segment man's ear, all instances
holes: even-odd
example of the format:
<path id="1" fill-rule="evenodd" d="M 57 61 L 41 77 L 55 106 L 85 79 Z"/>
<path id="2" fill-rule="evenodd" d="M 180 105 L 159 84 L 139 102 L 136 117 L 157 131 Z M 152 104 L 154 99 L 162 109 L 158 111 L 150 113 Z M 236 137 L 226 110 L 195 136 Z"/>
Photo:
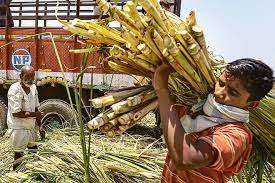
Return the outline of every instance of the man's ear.
<path id="1" fill-rule="evenodd" d="M 260 101 L 253 101 L 248 103 L 250 104 L 247 106 L 247 110 L 250 110 L 255 108 L 259 105 Z"/>

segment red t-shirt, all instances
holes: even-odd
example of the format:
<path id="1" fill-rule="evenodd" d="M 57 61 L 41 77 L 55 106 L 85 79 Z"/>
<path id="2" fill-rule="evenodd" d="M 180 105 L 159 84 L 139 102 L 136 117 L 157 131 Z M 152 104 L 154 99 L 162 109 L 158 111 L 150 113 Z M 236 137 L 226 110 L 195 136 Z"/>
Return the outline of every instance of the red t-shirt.
<path id="1" fill-rule="evenodd" d="M 168 153 L 167 155 L 161 180 L 162 183 L 175 183 L 179 182 L 181 183 L 185 182 L 190 183 L 222 183 L 227 182 L 232 175 L 239 173 L 246 164 L 249 158 L 250 153 L 252 148 L 252 133 L 244 123 L 225 123 L 207 129 L 201 132 L 188 134 L 192 136 L 191 137 L 194 143 L 199 140 L 202 140 L 209 144 L 213 149 L 215 153 L 215 161 L 209 166 L 192 170 L 185 170 L 177 171 L 173 166 L 172 161 Z"/>

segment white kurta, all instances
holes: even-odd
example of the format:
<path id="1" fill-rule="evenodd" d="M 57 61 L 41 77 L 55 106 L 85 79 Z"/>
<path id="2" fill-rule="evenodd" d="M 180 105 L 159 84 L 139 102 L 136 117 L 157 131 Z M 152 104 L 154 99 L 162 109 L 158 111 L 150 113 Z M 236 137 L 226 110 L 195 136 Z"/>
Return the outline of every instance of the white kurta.
<path id="1" fill-rule="evenodd" d="M 38 93 L 35 85 L 32 85 L 30 89 L 30 93 L 27 95 L 19 82 L 18 82 L 11 85 L 8 92 L 8 111 L 7 118 L 8 130 L 8 134 L 10 137 L 11 143 L 13 150 L 17 151 L 21 151 L 26 149 L 27 147 L 31 147 L 35 145 L 35 143 L 38 139 L 38 127 L 36 124 L 36 118 L 34 117 L 22 118 L 14 117 L 12 113 L 17 113 L 21 111 L 35 112 L 35 108 L 39 107 Z"/>

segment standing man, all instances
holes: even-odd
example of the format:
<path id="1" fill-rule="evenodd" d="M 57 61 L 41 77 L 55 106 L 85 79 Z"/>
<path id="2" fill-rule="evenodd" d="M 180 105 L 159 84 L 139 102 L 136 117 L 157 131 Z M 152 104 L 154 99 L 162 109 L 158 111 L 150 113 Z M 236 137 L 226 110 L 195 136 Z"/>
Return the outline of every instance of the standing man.
<path id="1" fill-rule="evenodd" d="M 38 93 L 36 87 L 34 83 L 35 72 L 32 66 L 26 65 L 22 67 L 20 77 L 21 81 L 15 83 L 10 86 L 8 93 L 8 111 L 7 118 L 8 130 L 8 134 L 10 137 L 12 147 L 14 151 L 14 160 L 18 159 L 23 156 L 23 152 L 26 148 L 36 150 L 38 145 L 35 143 L 38 139 L 38 131 L 41 126 L 41 121 L 43 114 L 37 110 L 39 106 Z M 13 170 L 18 166 L 18 163 L 14 163 Z"/>
<path id="2" fill-rule="evenodd" d="M 252 134 L 246 124 L 249 122 L 249 110 L 258 106 L 260 100 L 272 89 L 274 79 L 272 69 L 262 62 L 254 59 L 244 58 L 246 59 L 240 59 L 228 64 L 216 83 L 214 93 L 209 95 L 200 114 L 194 120 L 185 112 L 184 116 L 179 116 L 179 112 L 175 108 L 175 104 L 170 97 L 168 87 L 168 76 L 173 70 L 170 66 L 164 65 L 160 66 L 156 71 L 154 77 L 154 87 L 158 96 L 162 127 L 168 150 L 161 181 L 167 183 L 175 183 L 179 182 L 194 183 L 226 183 L 230 177 L 239 173 L 244 167 L 248 160 L 252 146 Z"/>

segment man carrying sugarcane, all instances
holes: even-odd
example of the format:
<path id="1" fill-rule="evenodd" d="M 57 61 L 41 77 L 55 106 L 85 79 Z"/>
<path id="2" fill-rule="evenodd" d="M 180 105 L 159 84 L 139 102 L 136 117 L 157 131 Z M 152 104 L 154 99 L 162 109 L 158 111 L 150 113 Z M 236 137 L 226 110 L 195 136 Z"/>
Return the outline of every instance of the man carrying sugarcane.
<path id="1" fill-rule="evenodd" d="M 8 93 L 8 106 L 7 123 L 9 128 L 7 133 L 10 137 L 12 149 L 14 150 L 14 160 L 16 160 L 23 156 L 23 151 L 27 148 L 31 150 L 37 150 L 37 142 L 38 138 L 37 134 L 40 127 L 40 131 L 43 131 L 41 124 L 41 120 L 43 116 L 43 113 L 38 111 L 39 103 L 38 97 L 38 93 L 36 87 L 34 83 L 34 79 L 35 73 L 34 68 L 28 65 L 22 66 L 20 77 L 21 81 L 15 83 L 10 86 Z M 13 166 L 13 170 L 20 164 L 15 162 Z"/>
<path id="2" fill-rule="evenodd" d="M 191 183 L 204 182 L 227 182 L 230 176 L 238 174 L 248 161 L 252 146 L 252 134 L 246 124 L 249 120 L 249 110 L 258 106 L 260 100 L 272 89 L 274 79 L 272 69 L 262 62 L 254 59 L 244 58 L 246 59 L 240 59 L 228 64 L 216 83 L 215 88 L 213 93 L 209 94 L 201 112 L 194 117 L 186 114 L 189 113 L 185 110 L 182 116 L 179 113 L 170 97 L 168 87 L 168 76 L 173 70 L 170 66 L 163 64 L 155 71 L 153 84 L 158 96 L 159 105 L 161 116 L 161 125 L 168 149 L 168 154 L 166 159 L 161 181 L 167 183 L 186 182 Z"/>

